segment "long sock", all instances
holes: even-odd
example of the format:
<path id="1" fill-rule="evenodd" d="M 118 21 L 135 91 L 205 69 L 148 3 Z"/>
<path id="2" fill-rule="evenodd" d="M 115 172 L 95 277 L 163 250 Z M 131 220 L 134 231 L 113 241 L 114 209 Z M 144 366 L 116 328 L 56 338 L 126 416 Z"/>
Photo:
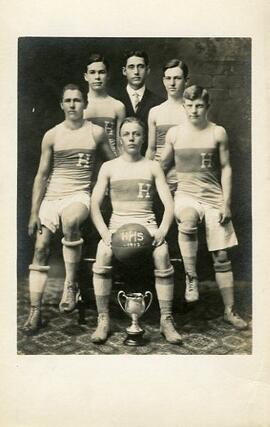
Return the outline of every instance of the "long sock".
<path id="1" fill-rule="evenodd" d="M 81 257 L 82 249 L 82 244 L 83 240 L 81 238 L 79 241 L 73 242 L 69 242 L 64 239 L 62 239 L 63 247 L 63 257 L 65 265 L 66 276 L 65 281 L 70 283 L 74 283 L 76 281 L 76 277 L 77 271 Z"/>
<path id="2" fill-rule="evenodd" d="M 216 281 L 220 290 L 223 301 L 225 307 L 225 311 L 231 310 L 234 304 L 234 284 L 233 275 L 232 271 L 227 271 L 225 272 L 216 272 L 215 275 Z"/>
<path id="3" fill-rule="evenodd" d="M 162 277 L 162 269 L 161 271 L 160 269 L 158 274 L 156 269 L 155 272 L 155 286 L 159 304 L 161 316 L 171 315 L 172 313 L 172 307 L 174 292 L 174 286 L 173 275 L 171 274 L 164 277 Z M 170 269 L 171 273 L 173 272 L 172 266 Z"/>
<path id="4" fill-rule="evenodd" d="M 179 246 L 183 260 L 185 272 L 189 274 L 192 277 L 197 277 L 196 266 L 198 246 L 198 240 L 197 233 L 190 234 L 182 233 L 181 230 L 178 234 L 178 240 Z"/>
<path id="5" fill-rule="evenodd" d="M 93 284 L 96 301 L 97 308 L 98 314 L 107 313 L 109 312 L 109 304 L 112 285 L 112 281 L 111 276 L 102 274 L 93 273 Z"/>
<path id="6" fill-rule="evenodd" d="M 40 307 L 48 276 L 48 272 L 49 268 L 48 266 L 38 266 L 30 265 L 29 267 L 30 271 L 29 276 L 29 282 L 30 300 L 31 306 Z M 41 271 L 37 269 L 42 268 L 42 271 Z"/>

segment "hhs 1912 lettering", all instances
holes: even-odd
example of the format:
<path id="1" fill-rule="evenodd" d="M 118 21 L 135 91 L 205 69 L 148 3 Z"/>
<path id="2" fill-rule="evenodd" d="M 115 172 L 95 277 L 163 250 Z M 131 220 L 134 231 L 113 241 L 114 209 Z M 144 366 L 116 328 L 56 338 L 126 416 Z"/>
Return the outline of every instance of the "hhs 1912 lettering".
<path id="1" fill-rule="evenodd" d="M 143 243 L 144 239 L 144 235 L 143 232 L 138 232 L 134 230 L 130 230 L 132 231 L 126 231 L 121 233 L 121 239 L 125 247 L 141 247 Z"/>

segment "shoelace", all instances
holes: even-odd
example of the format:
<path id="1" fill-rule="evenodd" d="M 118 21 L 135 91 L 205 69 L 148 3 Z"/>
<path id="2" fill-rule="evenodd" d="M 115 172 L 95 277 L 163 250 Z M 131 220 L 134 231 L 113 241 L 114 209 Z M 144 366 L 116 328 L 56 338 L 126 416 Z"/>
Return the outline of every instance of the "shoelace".
<path id="1" fill-rule="evenodd" d="M 170 316 L 168 316 L 168 317 L 164 319 L 165 325 L 162 326 L 166 328 L 166 332 L 170 334 L 174 334 L 178 339 L 178 334 L 176 330 L 175 331 L 175 326 L 173 318 Z"/>
<path id="2" fill-rule="evenodd" d="M 68 303 L 73 302 L 74 298 L 75 300 L 76 294 L 76 289 L 72 286 L 68 286 L 67 289 L 66 300 Z"/>
<path id="3" fill-rule="evenodd" d="M 30 313 L 29 317 L 28 322 L 31 323 L 34 317 L 39 314 L 40 308 L 38 307 L 31 307 L 30 312 Z"/>
<path id="4" fill-rule="evenodd" d="M 32 317 L 37 312 L 41 311 L 40 310 L 40 308 L 38 307 L 31 307 L 30 313 Z"/>
<path id="5" fill-rule="evenodd" d="M 193 291 L 196 287 L 195 282 L 194 278 L 195 280 L 195 278 L 188 276 L 188 287 L 190 291 Z"/>
<path id="6" fill-rule="evenodd" d="M 193 277 L 188 274 L 187 275 L 187 283 L 188 281 L 187 285 L 190 291 L 194 291 L 192 290 L 196 289 L 196 281 L 197 277 Z"/>
<path id="7" fill-rule="evenodd" d="M 233 311 L 231 313 L 233 317 L 235 317 L 237 319 L 242 320 L 238 314 Z"/>
<path id="8" fill-rule="evenodd" d="M 98 319 L 98 323 L 110 324 L 109 323 L 109 318 L 106 316 L 99 316 Z"/>
<path id="9" fill-rule="evenodd" d="M 195 287 L 194 288 L 194 284 L 192 280 L 189 284 L 189 286 L 188 286 L 190 291 L 193 291 Z"/>
<path id="10" fill-rule="evenodd" d="M 162 320 L 171 326 L 172 325 L 173 327 L 174 323 L 173 318 L 170 316 L 167 317 Z"/>

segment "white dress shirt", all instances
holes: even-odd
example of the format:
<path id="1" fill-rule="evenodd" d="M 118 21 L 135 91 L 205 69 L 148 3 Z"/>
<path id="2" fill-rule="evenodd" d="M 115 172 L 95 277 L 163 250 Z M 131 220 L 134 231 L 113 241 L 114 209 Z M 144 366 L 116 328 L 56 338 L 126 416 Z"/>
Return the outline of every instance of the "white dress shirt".
<path id="1" fill-rule="evenodd" d="M 141 89 L 135 90 L 128 85 L 127 85 L 126 89 L 131 101 L 133 108 L 134 112 L 136 107 L 135 102 L 136 96 L 133 95 L 136 94 L 138 95 L 138 97 L 140 103 L 142 99 L 145 91 L 145 85 L 140 88 Z"/>

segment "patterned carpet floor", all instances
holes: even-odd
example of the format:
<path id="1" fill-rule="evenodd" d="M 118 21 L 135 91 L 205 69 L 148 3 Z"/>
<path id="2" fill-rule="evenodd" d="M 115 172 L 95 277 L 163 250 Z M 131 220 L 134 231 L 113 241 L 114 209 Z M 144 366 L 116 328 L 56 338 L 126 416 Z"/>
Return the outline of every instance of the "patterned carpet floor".
<path id="1" fill-rule="evenodd" d="M 116 299 L 116 293 L 113 293 L 111 303 L 112 333 L 106 343 L 101 345 L 96 345 L 91 342 L 90 337 L 96 326 L 96 309 L 93 296 L 92 296 L 83 316 L 76 310 L 68 315 L 60 315 L 58 305 L 62 293 L 63 279 L 58 277 L 50 277 L 43 300 L 43 326 L 37 334 L 32 336 L 25 336 L 21 328 L 28 316 L 29 308 L 29 296 L 27 279 L 18 280 L 18 310 L 17 321 L 18 325 L 17 348 L 18 354 L 25 355 L 115 355 L 129 354 L 136 355 L 158 354 L 162 355 L 212 355 L 251 354 L 252 350 L 251 306 L 251 284 L 247 282 L 236 282 L 235 291 L 235 301 L 238 312 L 249 324 L 249 328 L 244 331 L 238 331 L 223 321 L 223 306 L 220 294 L 214 282 L 200 282 L 200 299 L 197 303 L 187 304 L 178 295 L 175 299 L 174 308 L 174 317 L 177 328 L 183 338 L 183 344 L 178 346 L 167 343 L 159 332 L 159 313 L 156 300 L 140 320 L 140 324 L 144 328 L 145 345 L 136 347 L 125 346 L 123 342 L 126 336 L 125 329 L 132 323 L 121 309 Z"/>

